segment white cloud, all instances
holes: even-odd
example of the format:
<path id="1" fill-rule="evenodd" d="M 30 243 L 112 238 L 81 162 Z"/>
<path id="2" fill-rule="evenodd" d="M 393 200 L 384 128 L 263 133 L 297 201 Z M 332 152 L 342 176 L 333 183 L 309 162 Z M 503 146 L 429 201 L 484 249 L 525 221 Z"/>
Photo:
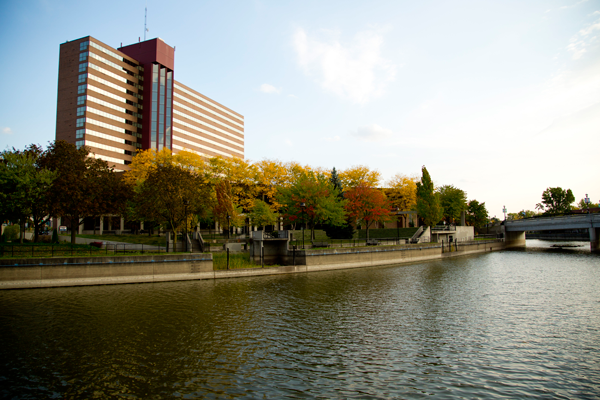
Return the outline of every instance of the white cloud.
<path id="1" fill-rule="evenodd" d="M 596 30 L 600 30 L 600 18 L 593 23 L 585 28 L 582 29 L 576 34 L 572 37 L 568 46 L 567 45 L 567 50 L 572 53 L 572 58 L 576 60 L 580 58 L 587 52 L 587 48 L 599 37 L 590 35 Z"/>
<path id="2" fill-rule="evenodd" d="M 331 37 L 327 39 L 321 39 L 310 36 L 302 29 L 298 29 L 292 38 L 299 63 L 307 75 L 315 76 L 317 80 L 326 91 L 330 92 L 359 104 L 363 104 L 382 94 L 387 84 L 394 79 L 396 71 L 396 65 L 381 56 L 381 49 L 383 45 L 383 36 L 381 31 L 375 30 L 368 30 L 357 33 L 352 43 L 348 45 L 341 44 L 338 38 L 339 34 L 328 32 Z"/>
<path id="3" fill-rule="evenodd" d="M 264 92 L 262 93 L 274 94 L 278 94 L 281 92 L 281 88 L 279 88 L 279 89 L 269 84 L 265 83 L 260 86 L 260 91 Z"/>
<path id="4" fill-rule="evenodd" d="M 341 140 L 341 137 L 337 135 L 332 137 L 327 137 L 323 138 L 324 141 L 329 142 L 336 142 Z"/>
<path id="5" fill-rule="evenodd" d="M 11 134 L 13 133 L 11 128 L 9 127 L 5 127 L 1 129 L 4 134 Z"/>
<path id="6" fill-rule="evenodd" d="M 353 132 L 353 135 L 357 137 L 361 140 L 370 142 L 379 141 L 391 137 L 392 131 L 388 129 L 382 127 L 376 124 L 372 124 L 367 126 L 359 127 L 356 132 Z"/>

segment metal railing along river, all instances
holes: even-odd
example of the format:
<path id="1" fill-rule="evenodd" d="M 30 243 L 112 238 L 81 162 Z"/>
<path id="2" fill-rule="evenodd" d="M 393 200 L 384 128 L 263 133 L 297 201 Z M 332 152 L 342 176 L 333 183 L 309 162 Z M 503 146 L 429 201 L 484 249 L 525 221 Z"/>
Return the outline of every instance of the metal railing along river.
<path id="1" fill-rule="evenodd" d="M 22 258 L 49 257 L 94 256 L 126 255 L 166 253 L 166 249 L 160 246 L 139 244 L 102 244 L 102 246 L 87 245 L 75 244 L 77 245 L 67 244 L 39 245 L 6 245 L 0 245 L 0 257 Z"/>

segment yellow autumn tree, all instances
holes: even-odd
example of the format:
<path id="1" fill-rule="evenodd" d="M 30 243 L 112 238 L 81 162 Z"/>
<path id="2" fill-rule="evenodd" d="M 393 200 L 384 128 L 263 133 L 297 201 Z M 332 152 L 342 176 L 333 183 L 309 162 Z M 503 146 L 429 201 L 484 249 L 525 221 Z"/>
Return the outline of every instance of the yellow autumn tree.
<path id="1" fill-rule="evenodd" d="M 397 208 L 401 211 L 407 211 L 414 210 L 416 205 L 416 182 L 419 181 L 419 178 L 402 174 L 396 174 L 387 182 L 385 192 L 392 207 Z"/>
<path id="2" fill-rule="evenodd" d="M 287 185 L 289 180 L 288 171 L 285 164 L 278 160 L 262 160 L 254 164 L 257 174 L 257 193 L 263 202 L 269 203 L 274 210 L 278 210 L 281 205 L 277 202 L 276 197 L 277 191 L 279 187 L 283 187 Z"/>
<path id="3" fill-rule="evenodd" d="M 354 166 L 344 170 L 339 171 L 338 174 L 344 190 L 357 187 L 362 184 L 368 187 L 379 187 L 381 178 L 381 175 L 378 171 L 369 169 L 367 166 L 359 165 L 358 166 Z"/>
<path id="4" fill-rule="evenodd" d="M 131 169 L 124 174 L 124 180 L 132 186 L 145 180 L 150 172 L 158 166 L 176 165 L 198 174 L 204 174 L 205 162 L 201 156 L 191 151 L 183 150 L 174 155 L 168 148 L 164 148 L 159 151 L 152 149 L 139 152 L 134 156 L 130 165 Z"/>
<path id="5" fill-rule="evenodd" d="M 248 211 L 252 209 L 258 191 L 257 178 L 257 168 L 249 161 L 233 157 L 234 158 L 213 157 L 208 160 L 206 167 L 207 175 L 211 182 L 216 185 L 221 182 L 227 182 L 229 192 L 227 195 L 236 207 L 242 207 L 243 210 Z"/>

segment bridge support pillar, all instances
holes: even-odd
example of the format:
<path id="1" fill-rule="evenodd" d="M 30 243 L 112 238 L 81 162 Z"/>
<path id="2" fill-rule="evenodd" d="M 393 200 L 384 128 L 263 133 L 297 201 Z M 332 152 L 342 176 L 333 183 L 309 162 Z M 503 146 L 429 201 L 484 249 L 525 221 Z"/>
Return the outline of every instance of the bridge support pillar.
<path id="1" fill-rule="evenodd" d="M 508 232 L 504 231 L 505 245 L 506 248 L 512 248 L 519 247 L 526 248 L 526 236 L 525 231 L 519 232 Z"/>
<path id="2" fill-rule="evenodd" d="M 590 229 L 589 227 L 590 244 L 590 248 L 591 252 L 600 252 L 600 237 L 599 233 L 600 233 L 598 228 L 591 227 Z"/>

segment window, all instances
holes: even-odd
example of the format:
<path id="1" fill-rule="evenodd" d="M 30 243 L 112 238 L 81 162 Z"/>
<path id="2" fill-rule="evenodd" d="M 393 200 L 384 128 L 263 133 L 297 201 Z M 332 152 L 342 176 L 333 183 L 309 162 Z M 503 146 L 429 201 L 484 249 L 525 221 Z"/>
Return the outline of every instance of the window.
<path id="1" fill-rule="evenodd" d="M 79 65 L 79 71 L 80 73 L 83 72 L 87 69 L 87 65 L 89 65 L 87 63 L 83 63 Z"/>
<path id="2" fill-rule="evenodd" d="M 84 137 L 85 129 L 80 129 L 76 130 L 76 139 L 82 139 Z"/>
<path id="3" fill-rule="evenodd" d="M 78 107 L 77 110 L 77 116 L 83 116 L 85 112 L 86 108 L 87 107 Z"/>
<path id="4" fill-rule="evenodd" d="M 84 94 L 86 90 L 86 85 L 79 85 L 78 88 L 78 94 Z"/>
<path id="5" fill-rule="evenodd" d="M 84 83 L 86 80 L 87 74 L 80 74 L 78 78 L 78 83 Z"/>
<path id="6" fill-rule="evenodd" d="M 75 143 L 78 149 L 79 149 L 83 146 L 85 145 L 85 141 L 83 140 L 79 140 L 81 141 L 76 141 L 76 143 Z"/>
<path id="7" fill-rule="evenodd" d="M 76 121 L 76 127 L 83 127 L 85 123 L 85 118 L 78 118 Z"/>
<path id="8" fill-rule="evenodd" d="M 84 104 L 86 100 L 86 96 L 85 95 L 83 96 L 78 96 L 77 101 L 77 105 L 82 105 Z"/>
<path id="9" fill-rule="evenodd" d="M 88 55 L 88 52 L 83 52 L 85 53 L 80 53 L 79 57 L 79 61 L 81 62 L 86 60 Z"/>
<path id="10" fill-rule="evenodd" d="M 81 42 L 80 45 L 80 51 L 83 51 L 88 49 L 88 46 L 89 42 L 87 41 L 83 42 Z"/>

